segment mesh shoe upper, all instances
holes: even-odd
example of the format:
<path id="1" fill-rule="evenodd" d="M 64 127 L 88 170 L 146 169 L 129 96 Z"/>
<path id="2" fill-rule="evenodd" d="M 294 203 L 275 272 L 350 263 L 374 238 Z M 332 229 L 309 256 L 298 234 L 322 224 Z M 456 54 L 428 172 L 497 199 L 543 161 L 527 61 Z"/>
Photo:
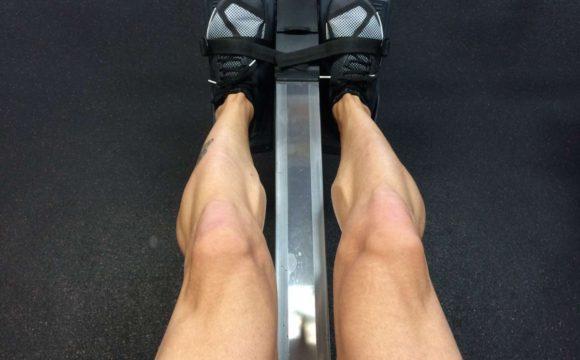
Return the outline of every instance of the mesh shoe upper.
<path id="1" fill-rule="evenodd" d="M 381 58 L 377 56 L 365 54 L 345 54 L 331 59 L 327 70 L 331 76 L 331 95 L 333 104 L 345 93 L 349 92 L 358 95 L 364 103 L 372 109 L 375 108 L 378 95 L 376 89 L 376 76 L 380 66 Z M 329 6 L 326 24 L 326 39 L 330 40 L 343 37 L 355 37 L 379 40 L 385 40 L 381 18 L 373 6 L 366 0 L 333 0 Z"/>
<path id="2" fill-rule="evenodd" d="M 218 2 L 213 10 L 209 19 L 206 34 L 207 40 L 237 37 L 251 38 L 265 40 L 267 23 L 265 19 L 265 13 L 262 0 L 223 0 Z M 259 65 L 256 60 L 246 56 L 234 55 L 218 55 L 210 57 L 210 82 L 215 84 L 213 104 L 218 106 L 228 93 L 243 91 L 252 102 L 254 96 L 252 89 L 258 85 L 255 73 Z"/>
<path id="3" fill-rule="evenodd" d="M 217 8 L 214 9 L 208 25 L 206 36 L 207 39 L 215 39 L 239 36 L 244 37 L 249 37 L 264 38 L 265 30 L 265 23 L 263 18 L 248 10 L 235 3 L 232 3 L 227 5 L 220 15 Z M 230 25 L 228 26 L 222 17 L 224 14 L 226 20 Z M 234 29 L 230 30 L 231 26 Z"/>

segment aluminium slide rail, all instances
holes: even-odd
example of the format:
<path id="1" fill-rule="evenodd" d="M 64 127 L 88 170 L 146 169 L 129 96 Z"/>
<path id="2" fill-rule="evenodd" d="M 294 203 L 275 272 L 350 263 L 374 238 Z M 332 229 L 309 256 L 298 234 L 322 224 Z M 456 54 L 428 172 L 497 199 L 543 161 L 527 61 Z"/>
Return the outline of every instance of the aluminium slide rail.
<path id="1" fill-rule="evenodd" d="M 283 360 L 330 359 L 330 343 L 324 226 L 322 163 L 319 87 L 319 72 L 317 66 L 302 65 L 276 72 L 275 146 L 276 156 L 276 271 L 278 298 L 278 359 Z M 277 0 L 277 50 L 284 52 L 294 51 L 318 44 L 318 0 Z"/>

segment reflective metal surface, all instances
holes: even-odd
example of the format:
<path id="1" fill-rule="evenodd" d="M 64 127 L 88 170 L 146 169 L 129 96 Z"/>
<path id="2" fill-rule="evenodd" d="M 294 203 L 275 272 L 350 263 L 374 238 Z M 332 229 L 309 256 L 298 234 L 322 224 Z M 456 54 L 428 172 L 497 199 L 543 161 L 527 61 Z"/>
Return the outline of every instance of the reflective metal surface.
<path id="1" fill-rule="evenodd" d="M 279 82 L 277 83 L 276 124 L 276 264 L 278 295 L 278 349 L 279 359 L 330 359 L 324 232 L 322 168 L 320 122 L 319 93 L 318 82 Z"/>

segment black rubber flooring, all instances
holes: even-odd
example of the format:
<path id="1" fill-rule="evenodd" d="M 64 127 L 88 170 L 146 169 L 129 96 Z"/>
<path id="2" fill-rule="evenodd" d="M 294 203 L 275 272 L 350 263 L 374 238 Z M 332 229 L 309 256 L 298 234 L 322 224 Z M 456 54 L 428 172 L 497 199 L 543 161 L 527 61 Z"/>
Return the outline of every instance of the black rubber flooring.
<path id="1" fill-rule="evenodd" d="M 3 0 L 0 9 L 0 359 L 152 358 L 162 336 L 180 285 L 182 265 L 174 237 L 174 224 L 180 195 L 211 122 L 206 61 L 198 56 L 197 38 L 201 35 L 201 2 L 188 0 L 96 1 L 49 1 Z M 552 2 L 540 0 L 438 1 L 395 1 L 392 54 L 387 61 L 382 82 L 383 98 L 379 124 L 419 184 L 427 203 L 428 221 L 425 244 L 433 280 L 463 354 L 469 359 L 572 359 L 580 357 L 580 68 L 580 4 L 571 0 Z M 274 194 L 273 154 L 255 156 L 267 192 Z M 330 265 L 339 234 L 329 201 L 325 201 Z M 325 158 L 325 183 L 328 189 L 336 170 L 337 157 Z M 265 234 L 273 240 L 272 200 Z"/>

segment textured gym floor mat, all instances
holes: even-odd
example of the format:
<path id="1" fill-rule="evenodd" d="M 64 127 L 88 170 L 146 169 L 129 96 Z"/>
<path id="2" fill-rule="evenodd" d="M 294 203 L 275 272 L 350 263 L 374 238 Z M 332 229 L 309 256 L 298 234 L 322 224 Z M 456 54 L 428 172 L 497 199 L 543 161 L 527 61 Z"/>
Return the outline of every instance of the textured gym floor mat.
<path id="1" fill-rule="evenodd" d="M 202 31 L 200 1 L 57 1 L 45 2 L 6 0 L 0 4 L 0 319 L 0 359 L 152 358 L 161 339 L 180 286 L 182 266 L 174 236 L 174 224 L 180 195 L 211 122 L 206 61 L 198 55 L 197 40 Z M 573 0 L 560 2 L 500 0 L 474 1 L 396 1 L 391 53 L 382 78 L 383 97 L 378 123 L 419 185 L 427 203 L 428 223 L 424 242 L 434 283 L 462 352 L 469 359 L 572 359 L 580 355 L 580 277 L 580 61 L 579 4 Z M 339 234 L 328 194 L 339 158 L 325 157 L 326 213 L 329 266 L 336 250 Z M 273 195 L 273 154 L 254 158 L 268 192 Z M 274 240 L 273 199 L 271 195 L 265 234 Z"/>

